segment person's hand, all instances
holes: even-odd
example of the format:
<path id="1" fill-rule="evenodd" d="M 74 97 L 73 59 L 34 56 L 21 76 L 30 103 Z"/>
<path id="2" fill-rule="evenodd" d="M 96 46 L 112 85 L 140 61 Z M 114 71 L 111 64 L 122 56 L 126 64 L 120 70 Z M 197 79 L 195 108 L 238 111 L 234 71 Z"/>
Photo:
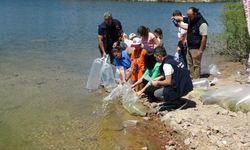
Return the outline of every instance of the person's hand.
<path id="1" fill-rule="evenodd" d="M 106 52 L 103 52 L 102 57 L 105 58 L 106 58 L 107 55 Z"/>
<path id="2" fill-rule="evenodd" d="M 195 58 L 200 59 L 202 56 L 203 51 L 199 49 L 200 50 L 197 50 Z"/>
<path id="3" fill-rule="evenodd" d="M 183 17 L 181 16 L 175 16 L 171 17 L 172 20 L 176 20 L 178 22 L 183 20 Z"/>
<path id="4" fill-rule="evenodd" d="M 135 93 L 139 96 L 142 96 L 144 93 L 141 91 Z"/>

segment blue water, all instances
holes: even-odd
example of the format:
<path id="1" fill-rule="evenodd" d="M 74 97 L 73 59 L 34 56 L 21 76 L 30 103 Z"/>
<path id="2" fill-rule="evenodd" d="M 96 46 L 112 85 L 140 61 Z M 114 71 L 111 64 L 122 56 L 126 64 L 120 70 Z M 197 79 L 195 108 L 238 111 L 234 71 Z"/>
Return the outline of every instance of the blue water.
<path id="1" fill-rule="evenodd" d="M 175 53 L 175 49 L 177 38 L 177 31 L 170 21 L 171 14 L 175 9 L 179 9 L 185 14 L 186 9 L 191 6 L 195 6 L 199 8 L 204 16 L 209 22 L 209 31 L 210 35 L 217 34 L 222 31 L 223 27 L 220 14 L 223 7 L 222 3 L 203 4 L 175 3 L 141 3 L 106 1 L 72 0 L 0 0 L 0 7 L 0 95 L 0 149 L 88 149 L 103 149 L 109 145 L 111 149 L 117 146 L 117 138 L 123 138 L 121 134 L 112 134 L 112 138 L 108 138 L 108 133 L 104 132 L 101 124 L 119 126 L 120 120 L 118 113 L 111 108 L 107 118 L 103 120 L 102 101 L 103 93 L 88 93 L 84 88 L 93 58 L 100 57 L 97 45 L 97 27 L 103 20 L 102 16 L 105 11 L 111 11 L 114 17 L 120 20 L 126 33 L 136 32 L 137 26 L 142 25 L 148 26 L 152 30 L 158 27 L 162 28 L 164 32 L 164 40 L 167 51 L 171 54 Z M 108 119 L 110 123 L 106 123 Z"/>

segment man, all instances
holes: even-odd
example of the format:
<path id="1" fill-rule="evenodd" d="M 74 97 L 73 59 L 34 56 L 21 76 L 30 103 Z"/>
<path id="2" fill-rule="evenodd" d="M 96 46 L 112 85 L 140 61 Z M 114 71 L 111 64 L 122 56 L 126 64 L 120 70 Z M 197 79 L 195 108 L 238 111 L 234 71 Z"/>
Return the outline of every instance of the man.
<path id="1" fill-rule="evenodd" d="M 116 43 L 122 37 L 123 33 L 122 26 L 119 20 L 113 19 L 112 16 L 111 12 L 105 12 L 104 15 L 104 22 L 98 26 L 98 39 L 99 47 L 102 57 L 106 57 L 107 53 L 110 57 L 110 61 L 113 65 L 114 57 L 112 54 L 112 50 L 114 43 Z"/>
<path id="2" fill-rule="evenodd" d="M 181 28 L 187 29 L 187 33 L 188 53 L 188 64 L 191 75 L 192 78 L 195 79 L 200 78 L 201 67 L 201 63 L 202 55 L 206 47 L 207 40 L 208 24 L 201 14 L 198 9 L 194 7 L 190 7 L 187 11 L 187 17 L 177 16 L 175 16 L 172 18 L 178 22 L 183 21 L 188 24 L 188 28 L 187 26 L 183 26 L 179 24 Z"/>
<path id="3" fill-rule="evenodd" d="M 157 99 L 166 101 L 166 107 L 170 104 L 172 104 L 173 109 L 177 109 L 178 108 L 183 107 L 186 105 L 186 101 L 179 99 L 183 96 L 184 96 L 194 89 L 193 88 L 192 81 L 190 77 L 189 72 L 182 62 L 179 62 L 175 60 L 173 56 L 167 55 L 165 48 L 161 47 L 157 47 L 155 50 L 154 55 L 157 61 L 161 63 L 160 70 L 162 72 L 162 76 L 159 77 L 152 81 L 152 85 L 159 88 L 154 93 L 154 95 Z"/>

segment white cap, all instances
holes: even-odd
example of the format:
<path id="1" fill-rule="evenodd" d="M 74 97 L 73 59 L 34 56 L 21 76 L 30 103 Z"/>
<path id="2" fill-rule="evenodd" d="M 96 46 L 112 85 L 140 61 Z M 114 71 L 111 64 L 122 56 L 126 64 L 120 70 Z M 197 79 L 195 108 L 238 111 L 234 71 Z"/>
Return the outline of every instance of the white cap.
<path id="1" fill-rule="evenodd" d="M 135 37 L 138 36 L 134 33 L 130 33 L 129 36 L 130 41 L 131 40 Z"/>
<path id="2" fill-rule="evenodd" d="M 141 43 L 141 38 L 137 37 L 135 37 L 132 42 L 131 46 L 136 46 L 141 44 L 142 42 Z"/>

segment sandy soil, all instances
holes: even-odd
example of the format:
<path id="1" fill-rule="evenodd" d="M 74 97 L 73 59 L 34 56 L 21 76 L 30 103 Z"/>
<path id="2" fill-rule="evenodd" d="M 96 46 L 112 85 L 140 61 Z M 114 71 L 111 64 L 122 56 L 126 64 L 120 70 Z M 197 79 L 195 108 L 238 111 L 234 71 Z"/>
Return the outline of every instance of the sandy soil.
<path id="1" fill-rule="evenodd" d="M 179 141 L 166 144 L 165 149 L 169 150 L 174 149 L 199 149 L 203 150 L 206 149 L 213 150 L 220 149 L 245 150 L 250 149 L 250 113 L 232 112 L 221 107 L 217 105 L 203 105 L 195 91 L 185 97 L 188 101 L 188 106 L 181 110 L 170 112 L 157 112 L 161 103 L 150 103 L 143 99 L 144 104 L 150 107 L 151 115 L 159 117 L 161 121 L 166 127 L 170 127 L 172 133 L 176 134 L 183 135 L 183 137 L 178 139 Z M 219 64 L 219 69 L 222 74 L 218 77 L 219 81 L 215 86 L 210 88 L 215 88 L 223 85 L 240 84 L 244 83 L 246 80 L 246 76 L 237 74 L 237 72 L 244 73 L 244 67 L 241 63 L 228 61 Z M 208 79 L 214 79 L 211 75 Z M 182 144 L 184 142 L 184 146 L 177 146 Z"/>

